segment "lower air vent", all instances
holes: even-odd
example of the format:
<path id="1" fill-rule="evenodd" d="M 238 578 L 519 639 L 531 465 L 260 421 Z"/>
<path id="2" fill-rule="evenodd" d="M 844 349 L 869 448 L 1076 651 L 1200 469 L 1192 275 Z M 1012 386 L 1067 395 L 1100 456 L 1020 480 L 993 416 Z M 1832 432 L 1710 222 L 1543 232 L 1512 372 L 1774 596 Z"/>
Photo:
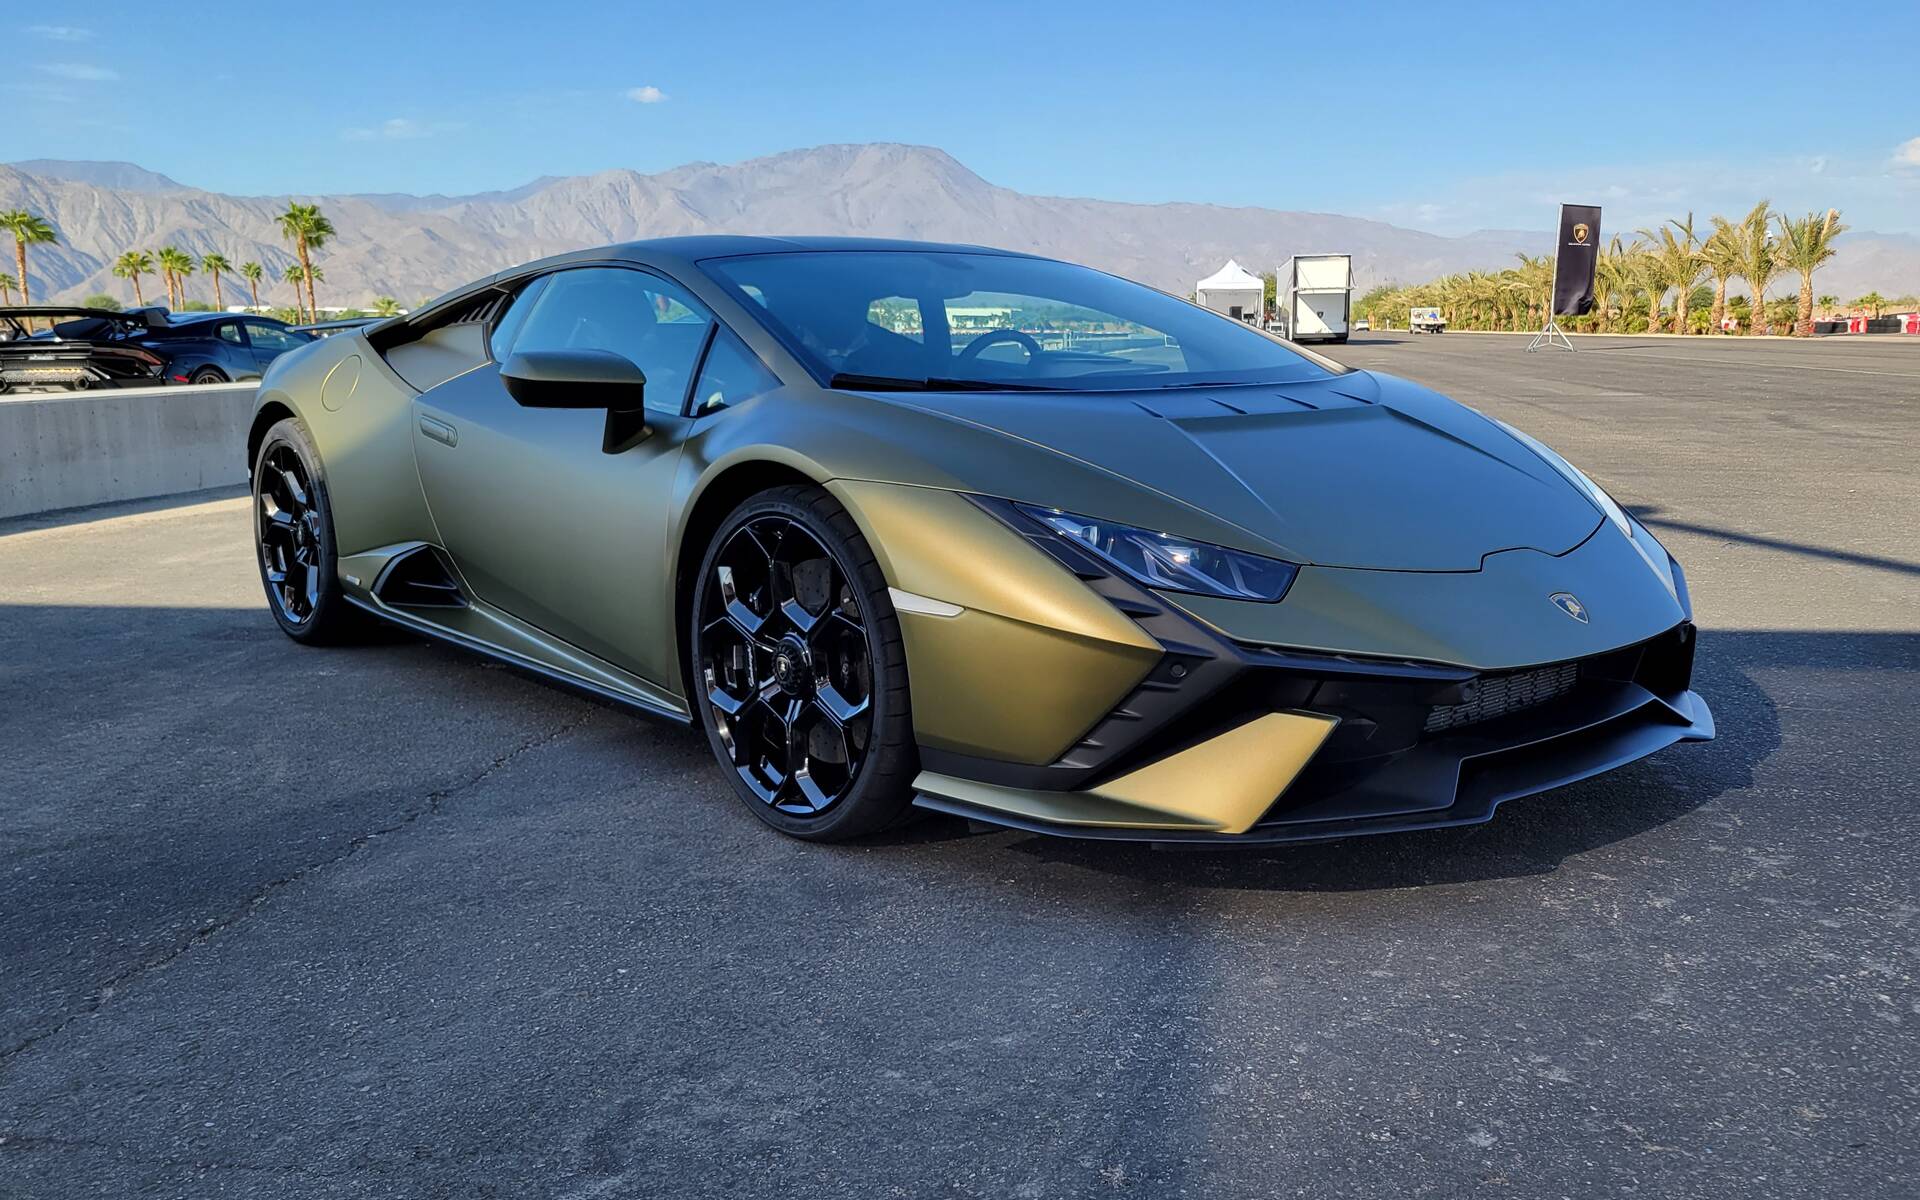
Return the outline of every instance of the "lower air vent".
<path id="1" fill-rule="evenodd" d="M 1543 704 L 1564 695 L 1575 687 L 1581 671 L 1578 662 L 1566 664 L 1507 674 L 1484 676 L 1476 682 L 1471 698 L 1457 704 L 1436 706 L 1430 709 L 1424 725 L 1427 734 L 1441 733 Z"/>
<path id="2" fill-rule="evenodd" d="M 449 567 L 433 547 L 421 546 L 402 555 L 391 563 L 375 587 L 375 593 L 383 603 L 399 608 L 460 608 L 466 606 L 466 601 Z"/>

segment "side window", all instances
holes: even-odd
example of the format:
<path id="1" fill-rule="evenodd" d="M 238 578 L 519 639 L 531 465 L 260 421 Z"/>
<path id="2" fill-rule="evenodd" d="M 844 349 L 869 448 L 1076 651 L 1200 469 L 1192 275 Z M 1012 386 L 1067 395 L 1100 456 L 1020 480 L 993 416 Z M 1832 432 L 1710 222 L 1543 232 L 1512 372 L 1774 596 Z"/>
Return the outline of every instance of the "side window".
<path id="1" fill-rule="evenodd" d="M 679 414 L 694 364 L 705 341 L 711 319 L 701 304 L 678 286 L 656 276 L 633 270 L 595 267 L 555 272 L 535 301 L 512 346 L 514 352 L 574 349 L 599 349 L 619 353 L 636 363 L 646 375 L 645 403 L 648 408 Z"/>
<path id="2" fill-rule="evenodd" d="M 274 326 L 256 323 L 248 323 L 247 332 L 255 348 L 278 352 L 291 349 L 304 343 L 296 337 Z"/>
<path id="3" fill-rule="evenodd" d="M 502 364 L 511 353 L 517 337 L 550 277 L 541 275 L 522 287 L 506 311 L 495 324 L 490 340 L 490 353 L 495 362 Z"/>
<path id="4" fill-rule="evenodd" d="M 234 345 L 246 345 L 245 340 L 237 323 L 233 322 L 222 322 L 216 327 L 215 335 L 218 340 Z"/>
<path id="5" fill-rule="evenodd" d="M 722 327 L 717 334 L 703 366 L 694 390 L 692 411 L 695 416 L 740 403 L 781 387 L 780 381 L 732 331 Z"/>

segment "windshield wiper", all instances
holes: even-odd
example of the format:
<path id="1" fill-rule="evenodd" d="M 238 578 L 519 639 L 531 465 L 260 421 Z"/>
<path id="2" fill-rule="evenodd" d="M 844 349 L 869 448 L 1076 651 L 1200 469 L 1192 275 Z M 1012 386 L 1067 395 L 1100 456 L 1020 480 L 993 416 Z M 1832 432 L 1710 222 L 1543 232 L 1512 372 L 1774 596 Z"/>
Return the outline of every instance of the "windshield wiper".
<path id="1" fill-rule="evenodd" d="M 829 388 L 877 391 L 1060 391 L 1064 389 L 1047 385 L 1000 380 L 974 380 L 942 377 L 912 378 L 841 373 L 829 378 Z"/>

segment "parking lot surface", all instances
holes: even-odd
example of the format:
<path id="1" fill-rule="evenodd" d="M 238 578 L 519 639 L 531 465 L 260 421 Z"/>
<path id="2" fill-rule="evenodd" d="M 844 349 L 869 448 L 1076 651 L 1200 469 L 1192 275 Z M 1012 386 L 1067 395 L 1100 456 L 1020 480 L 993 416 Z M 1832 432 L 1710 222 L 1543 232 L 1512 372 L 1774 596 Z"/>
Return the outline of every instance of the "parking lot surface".
<path id="1" fill-rule="evenodd" d="M 1244 853 L 1175 853 L 925 822 L 864 845 L 817 848 L 772 835 L 730 795 L 701 740 L 410 639 L 336 651 L 298 648 L 273 628 L 249 557 L 247 503 L 229 494 L 0 524 L 0 1196 L 1453 1196 L 1913 1197 L 1920 1189 L 1920 437 L 1920 339 L 1814 343 L 1581 338 L 1578 353 L 1522 354 L 1522 338 L 1387 335 L 1333 349 L 1336 358 L 1420 380 L 1544 438 L 1638 511 L 1687 566 L 1702 631 L 1697 686 L 1717 711 L 1720 737 L 1503 810 L 1489 826 Z"/>

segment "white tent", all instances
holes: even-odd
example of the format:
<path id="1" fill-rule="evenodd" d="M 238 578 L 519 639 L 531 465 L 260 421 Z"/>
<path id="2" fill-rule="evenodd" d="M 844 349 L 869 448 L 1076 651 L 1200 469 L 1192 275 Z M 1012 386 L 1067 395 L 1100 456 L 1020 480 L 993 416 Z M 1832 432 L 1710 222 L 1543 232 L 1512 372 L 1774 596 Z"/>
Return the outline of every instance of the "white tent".
<path id="1" fill-rule="evenodd" d="M 1256 323 L 1262 318 L 1265 294 L 1263 281 L 1230 259 L 1220 270 L 1195 285 L 1195 302 L 1216 312 Z"/>

